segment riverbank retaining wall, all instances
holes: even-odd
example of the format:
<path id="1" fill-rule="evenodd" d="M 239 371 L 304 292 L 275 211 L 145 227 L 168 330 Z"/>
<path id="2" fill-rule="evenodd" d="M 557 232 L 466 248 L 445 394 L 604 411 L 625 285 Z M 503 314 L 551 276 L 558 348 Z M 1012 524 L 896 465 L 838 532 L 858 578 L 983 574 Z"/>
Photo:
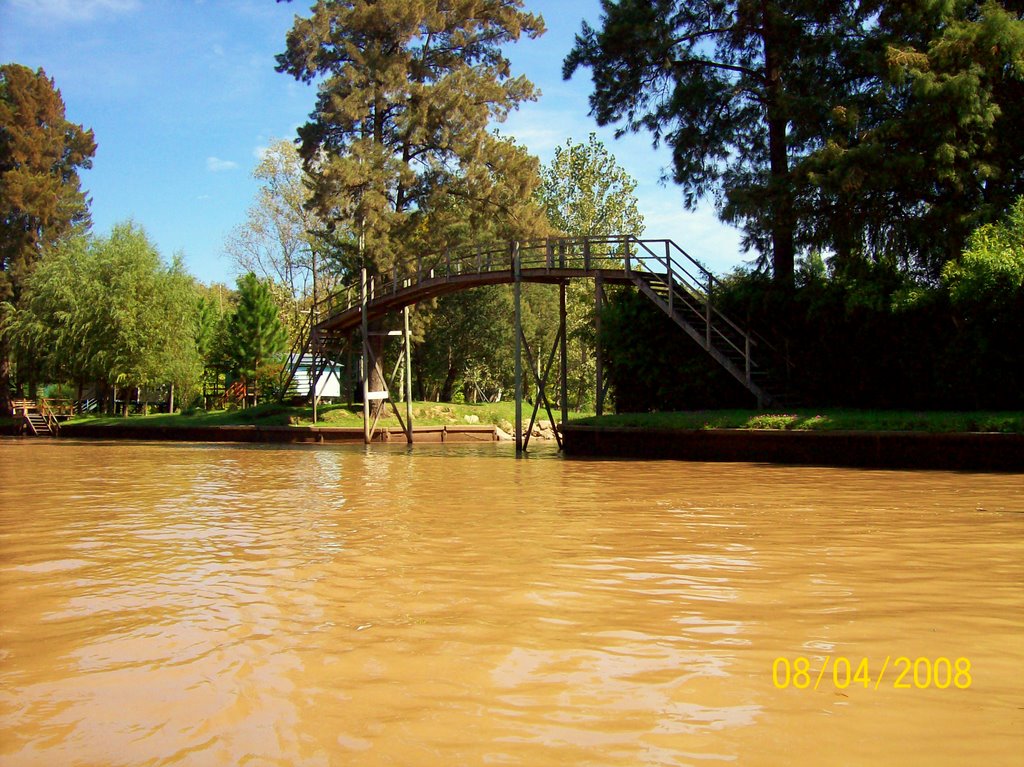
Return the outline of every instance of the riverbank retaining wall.
<path id="1" fill-rule="evenodd" d="M 563 428 L 565 453 L 572 456 L 751 462 L 884 468 L 917 468 L 953 470 L 1024 471 L 1024 434 L 891 432 L 736 430 L 687 430 L 589 426 L 569 424 Z"/>

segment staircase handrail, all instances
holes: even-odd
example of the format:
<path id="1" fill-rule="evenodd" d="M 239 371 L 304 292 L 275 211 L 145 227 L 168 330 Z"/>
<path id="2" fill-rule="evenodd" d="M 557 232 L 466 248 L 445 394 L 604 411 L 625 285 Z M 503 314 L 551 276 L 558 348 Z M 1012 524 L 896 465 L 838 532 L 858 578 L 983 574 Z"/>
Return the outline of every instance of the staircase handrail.
<path id="1" fill-rule="evenodd" d="M 306 315 L 302 325 L 291 346 L 287 359 L 291 363 L 282 367 L 282 373 L 279 381 L 280 385 L 279 390 L 283 393 L 288 389 L 295 376 L 312 338 L 311 328 L 312 320 L 315 315 L 315 306 L 314 312 Z"/>
<path id="2" fill-rule="evenodd" d="M 699 261 L 687 252 L 672 239 L 642 240 L 635 238 L 633 240 L 642 246 L 657 260 L 662 260 L 647 247 L 647 243 L 656 242 L 668 243 L 670 247 L 677 251 L 688 261 L 697 267 L 712 288 L 727 289 L 726 284 Z M 774 352 L 778 351 L 777 347 L 755 330 L 741 328 L 712 303 L 712 309 L 717 316 L 724 320 L 738 332 L 750 338 L 752 344 L 762 346 Z M 671 263 L 683 273 L 691 277 L 690 272 L 680 265 L 676 258 L 670 256 Z M 706 289 L 698 282 L 698 292 L 707 293 Z"/>
<path id="3" fill-rule="evenodd" d="M 54 434 L 58 433 L 60 426 L 46 398 L 39 398 L 37 405 L 39 411 L 46 421 L 48 429 Z"/>
<path id="4" fill-rule="evenodd" d="M 670 292 L 675 293 L 677 286 L 699 301 L 703 300 L 703 307 L 687 302 L 690 309 L 696 312 L 705 314 L 706 331 L 706 343 L 711 345 L 712 335 L 731 348 L 744 359 L 747 367 L 751 367 L 750 352 L 747 346 L 753 346 L 758 343 L 749 333 L 739 326 L 717 308 L 711 299 L 716 278 L 710 271 L 670 239 L 652 240 L 631 239 L 650 255 L 646 256 L 638 255 L 639 261 L 651 275 L 667 287 Z M 675 247 L 702 273 L 706 280 L 706 285 L 702 285 L 685 266 L 672 257 L 669 246 Z M 743 341 L 743 349 L 725 333 L 715 319 L 720 319 L 733 329 Z M 654 252 L 650 247 L 651 242 L 661 243 L 665 246 L 663 255 Z M 663 269 L 651 269 L 648 262 L 652 260 Z M 631 269 L 627 260 L 627 272 Z"/>
<path id="5" fill-rule="evenodd" d="M 70 398 L 62 397 L 48 397 L 43 400 L 55 415 L 74 415 L 74 402 Z"/>
<path id="6" fill-rule="evenodd" d="M 633 237 L 632 240 L 650 254 L 645 260 L 654 260 L 657 264 L 666 266 L 664 274 L 676 278 L 681 286 L 694 293 L 696 297 L 710 303 L 711 311 L 741 335 L 748 336 L 747 332 L 719 310 L 711 301 L 714 285 L 725 287 L 709 270 L 670 239 L 650 240 L 641 240 Z M 706 281 L 703 286 L 694 276 L 668 252 L 667 247 L 674 247 L 693 265 L 697 267 Z M 648 245 L 652 242 L 666 244 L 666 254 L 662 256 L 654 252 Z M 660 277 L 663 272 L 647 269 Z M 684 275 L 690 279 L 683 279 Z"/>
<path id="7" fill-rule="evenodd" d="M 752 340 L 765 347 L 773 351 L 777 351 L 776 347 L 762 335 L 755 330 L 749 329 L 744 332 L 750 336 Z M 680 246 L 675 242 L 670 240 L 672 246 L 690 260 L 699 265 L 699 262 L 691 256 Z M 718 277 L 705 269 L 708 275 L 712 279 L 714 285 L 722 289 L 728 288 Z M 705 267 L 701 266 L 702 270 Z"/>

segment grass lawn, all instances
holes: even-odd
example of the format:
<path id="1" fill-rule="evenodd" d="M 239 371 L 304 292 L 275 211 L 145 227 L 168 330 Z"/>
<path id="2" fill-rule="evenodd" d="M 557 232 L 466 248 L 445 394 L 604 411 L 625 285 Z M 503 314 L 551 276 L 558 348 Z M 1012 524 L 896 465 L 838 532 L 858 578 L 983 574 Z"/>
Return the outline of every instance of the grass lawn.
<path id="1" fill-rule="evenodd" d="M 572 413 L 570 419 L 573 423 L 589 425 L 658 428 L 701 429 L 844 430 L 950 432 L 1024 432 L 1024 412 L 987 412 L 897 411 L 830 409 L 819 410 L 798 409 L 785 413 L 754 410 L 722 410 L 606 415 L 598 418 L 591 413 Z M 179 414 L 120 417 L 83 417 L 67 423 L 82 423 L 151 426 L 282 425 L 312 425 L 312 415 L 310 406 L 291 406 L 269 403 L 255 408 Z M 511 432 L 514 418 L 514 401 L 496 403 L 468 404 L 413 402 L 413 425 L 493 424 Z M 318 425 L 362 427 L 362 406 L 324 405 L 319 408 Z M 399 426 L 389 407 L 378 423 L 385 426 Z M 533 405 L 523 403 L 524 419 L 528 419 Z M 547 419 L 543 408 L 538 417 Z"/>
<path id="2" fill-rule="evenodd" d="M 784 413 L 753 410 L 723 410 L 622 414 L 576 419 L 574 423 L 589 425 L 658 428 L 694 429 L 839 430 L 874 431 L 969 432 L 1024 432 L 1024 412 L 999 412 L 985 411 L 969 412 L 824 409 L 796 409 Z"/>
<path id="3" fill-rule="evenodd" d="M 198 412 L 189 415 L 175 414 L 134 415 L 127 418 L 120 416 L 85 416 L 67 422 L 71 426 L 77 423 L 142 426 L 207 426 L 230 425 L 312 425 L 312 411 L 310 406 L 291 406 L 274 403 L 268 403 L 254 408 Z M 465 404 L 426 402 L 413 402 L 413 424 L 419 426 L 429 426 L 465 424 L 496 425 L 510 432 L 515 415 L 515 401 L 504 401 L 497 403 Z M 321 405 L 318 409 L 318 426 L 362 427 L 362 407 L 358 405 L 350 408 L 344 405 Z M 400 426 L 389 405 L 378 423 L 384 426 Z M 524 419 L 528 419 L 533 406 L 523 403 Z M 548 419 L 543 408 L 537 418 Z M 399 404 L 400 411 L 404 417 L 404 405 Z M 580 417 L 593 414 L 581 412 Z"/>

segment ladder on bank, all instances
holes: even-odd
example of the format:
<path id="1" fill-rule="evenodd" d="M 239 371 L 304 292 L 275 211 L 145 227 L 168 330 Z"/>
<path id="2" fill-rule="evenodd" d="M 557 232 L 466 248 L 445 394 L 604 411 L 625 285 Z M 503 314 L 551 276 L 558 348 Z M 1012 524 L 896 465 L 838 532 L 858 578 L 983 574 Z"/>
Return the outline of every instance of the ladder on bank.
<path id="1" fill-rule="evenodd" d="M 34 401 L 26 399 L 19 399 L 12 402 L 14 414 L 21 414 L 30 434 L 34 436 L 55 436 L 59 430 L 59 425 L 57 421 L 44 405 L 38 405 Z"/>

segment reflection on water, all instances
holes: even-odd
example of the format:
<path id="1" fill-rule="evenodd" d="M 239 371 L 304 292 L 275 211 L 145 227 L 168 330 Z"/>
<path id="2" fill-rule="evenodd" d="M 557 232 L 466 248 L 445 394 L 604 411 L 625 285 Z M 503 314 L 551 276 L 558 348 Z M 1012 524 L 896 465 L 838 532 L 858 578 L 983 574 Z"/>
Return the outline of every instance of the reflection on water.
<path id="1" fill-rule="evenodd" d="M 329 448 L 50 442 L 0 440 L 0 761 L 5 765 L 393 765 L 1019 764 L 1024 748 L 1024 486 L 1021 475 L 890 472 L 721 464 L 563 461 L 551 453 L 517 461 L 503 447 Z M 866 658 L 873 671 L 897 656 L 971 660 L 970 689 L 836 688 L 830 675 L 815 689 L 775 689 L 772 661 L 807 656 L 816 672 L 826 657 Z"/>

